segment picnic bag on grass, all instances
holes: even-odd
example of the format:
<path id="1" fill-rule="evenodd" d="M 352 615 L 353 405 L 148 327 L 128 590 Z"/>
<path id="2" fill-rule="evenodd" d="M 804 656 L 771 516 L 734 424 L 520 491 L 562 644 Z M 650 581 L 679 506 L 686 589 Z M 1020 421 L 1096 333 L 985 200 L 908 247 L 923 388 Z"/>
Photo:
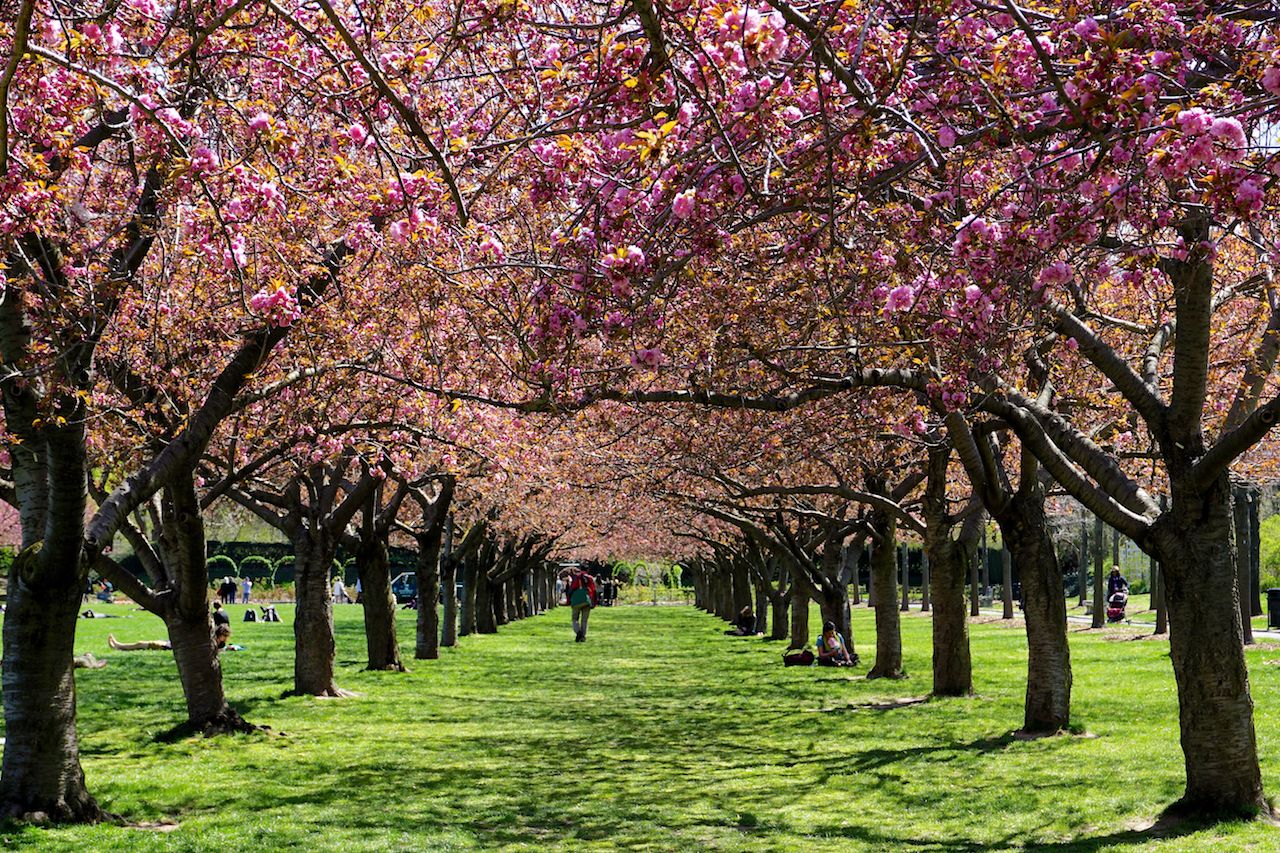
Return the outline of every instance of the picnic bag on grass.
<path id="1" fill-rule="evenodd" d="M 814 655 L 809 649 L 792 649 L 783 654 L 784 666 L 809 666 L 813 664 L 814 660 Z"/>

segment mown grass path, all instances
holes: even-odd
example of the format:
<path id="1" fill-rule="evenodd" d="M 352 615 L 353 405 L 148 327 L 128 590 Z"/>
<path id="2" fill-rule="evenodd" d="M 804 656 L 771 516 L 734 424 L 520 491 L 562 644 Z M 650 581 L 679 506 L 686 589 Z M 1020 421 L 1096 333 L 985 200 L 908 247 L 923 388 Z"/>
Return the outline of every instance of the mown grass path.
<path id="1" fill-rule="evenodd" d="M 916 613 L 904 619 L 905 682 L 867 682 L 858 671 L 782 668 L 780 643 L 723 636 L 723 623 L 688 607 L 627 607 L 595 611 L 588 644 L 573 644 L 565 609 L 503 628 L 498 636 L 468 636 L 436 662 L 413 662 L 410 674 L 361 673 L 363 640 L 358 606 L 338 609 L 340 684 L 364 695 L 344 701 L 282 696 L 292 676 L 291 612 L 283 625 L 233 623 L 244 650 L 224 657 L 229 695 L 248 718 L 284 734 L 162 743 L 155 738 L 180 719 L 182 704 L 171 657 L 166 653 L 110 653 L 107 632 L 123 640 L 162 637 L 159 621 L 121 606 L 111 609 L 129 618 L 82 621 L 78 648 L 109 659 L 107 669 L 78 673 L 82 746 L 90 787 L 108 809 L 148 828 L 110 826 L 9 831 L 0 842 L 46 849 L 141 850 L 915 850 L 1278 850 L 1280 832 L 1253 823 L 1156 836 L 1141 829 L 1180 792 L 1181 764 L 1167 643 L 1074 631 L 1076 718 L 1089 735 L 1025 742 L 1010 736 L 1021 720 L 1025 646 L 1022 631 L 994 623 L 972 627 L 978 694 L 970 699 L 911 702 L 929 692 L 929 621 Z M 1263 649 L 1249 653 L 1266 782 L 1276 790 L 1278 680 L 1280 651 Z M 872 621 L 866 608 L 856 608 L 855 637 L 865 660 L 871 658 Z M 401 636 L 411 654 L 412 612 L 401 611 Z"/>

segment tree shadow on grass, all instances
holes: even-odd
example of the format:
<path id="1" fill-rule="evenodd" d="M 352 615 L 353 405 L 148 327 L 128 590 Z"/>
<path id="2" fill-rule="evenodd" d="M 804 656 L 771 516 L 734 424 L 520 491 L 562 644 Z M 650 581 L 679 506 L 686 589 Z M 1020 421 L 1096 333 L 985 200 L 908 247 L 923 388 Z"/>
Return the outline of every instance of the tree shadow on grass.
<path id="1" fill-rule="evenodd" d="M 1090 853 L 1118 846 L 1142 845 L 1186 836 L 1221 825 L 1192 821 L 1166 819 L 1162 818 L 1149 827 L 1119 830 L 1105 835 L 1055 842 L 1047 842 L 1034 839 L 1034 831 L 1018 831 L 993 842 L 980 842 L 961 839 L 943 839 L 913 838 L 890 835 L 865 826 L 815 826 L 809 835 L 821 837 L 840 837 L 864 843 L 876 849 L 909 850 L 913 849 L 941 851 L 948 853 L 988 853 L 988 851 L 1033 850 L 1043 853 Z"/>

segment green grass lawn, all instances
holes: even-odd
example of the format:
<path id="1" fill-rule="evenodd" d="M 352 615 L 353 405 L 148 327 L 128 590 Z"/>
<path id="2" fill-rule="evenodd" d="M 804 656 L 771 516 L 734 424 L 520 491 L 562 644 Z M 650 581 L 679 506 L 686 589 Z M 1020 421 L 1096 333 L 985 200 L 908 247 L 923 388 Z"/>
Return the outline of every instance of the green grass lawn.
<path id="1" fill-rule="evenodd" d="M 363 643 L 359 607 L 337 607 L 340 684 L 364 695 L 346 700 L 281 697 L 292 681 L 291 610 L 280 608 L 285 624 L 235 624 L 235 640 L 248 648 L 225 656 L 226 683 L 233 702 L 254 722 L 270 725 L 275 733 L 163 744 L 155 738 L 182 718 L 181 694 L 168 652 L 110 653 L 105 636 L 131 640 L 163 636 L 158 620 L 118 605 L 127 618 L 81 622 L 78 648 L 109 659 L 107 669 L 78 672 L 81 744 L 89 786 L 107 809 L 144 828 L 114 826 L 10 830 L 0 844 L 52 849 L 137 850 L 831 850 L 984 851 L 1022 848 L 1049 850 L 1280 850 L 1280 831 L 1257 824 L 1235 824 L 1159 837 L 1141 831 L 1182 789 L 1174 691 L 1165 642 L 1072 630 L 1076 717 L 1088 735 L 1024 742 L 1009 735 L 1020 724 L 1025 652 L 1023 631 L 997 623 L 972 628 L 977 692 L 974 698 L 900 703 L 929 692 L 929 621 L 916 613 L 903 620 L 908 681 L 867 682 L 856 672 L 781 667 L 782 643 L 723 636 L 722 623 L 689 607 L 627 607 L 595 611 L 588 644 L 573 644 L 565 609 L 503 628 L 499 635 L 466 637 L 438 661 L 413 663 L 410 674 L 361 673 Z M 1265 779 L 1276 790 L 1280 696 L 1280 651 L 1261 648 L 1249 651 Z M 871 611 L 857 607 L 854 632 L 864 660 L 871 658 Z M 412 612 L 401 611 L 402 640 L 411 654 Z"/>

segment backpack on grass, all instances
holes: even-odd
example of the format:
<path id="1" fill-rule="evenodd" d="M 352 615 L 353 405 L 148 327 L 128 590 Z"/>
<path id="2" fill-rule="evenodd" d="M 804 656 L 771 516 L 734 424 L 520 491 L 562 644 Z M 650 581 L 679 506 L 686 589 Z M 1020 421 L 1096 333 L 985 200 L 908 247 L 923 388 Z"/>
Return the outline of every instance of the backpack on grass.
<path id="1" fill-rule="evenodd" d="M 786 651 L 783 655 L 784 666 L 809 666 L 813 665 L 815 657 L 811 650 L 806 649 L 794 649 Z"/>

